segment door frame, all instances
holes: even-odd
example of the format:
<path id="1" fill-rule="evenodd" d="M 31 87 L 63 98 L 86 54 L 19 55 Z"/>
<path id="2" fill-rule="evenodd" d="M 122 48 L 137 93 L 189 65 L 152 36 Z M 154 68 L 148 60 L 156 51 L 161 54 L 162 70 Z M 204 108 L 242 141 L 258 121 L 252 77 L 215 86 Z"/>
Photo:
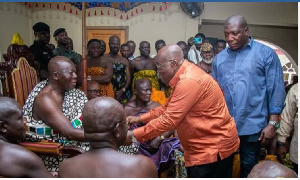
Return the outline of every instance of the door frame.
<path id="1" fill-rule="evenodd" d="M 125 42 L 129 41 L 128 40 L 129 32 L 129 26 L 86 26 L 85 30 L 86 32 L 86 43 L 88 42 L 88 30 L 125 30 Z M 84 46 L 85 48 L 87 44 L 86 44 Z"/>

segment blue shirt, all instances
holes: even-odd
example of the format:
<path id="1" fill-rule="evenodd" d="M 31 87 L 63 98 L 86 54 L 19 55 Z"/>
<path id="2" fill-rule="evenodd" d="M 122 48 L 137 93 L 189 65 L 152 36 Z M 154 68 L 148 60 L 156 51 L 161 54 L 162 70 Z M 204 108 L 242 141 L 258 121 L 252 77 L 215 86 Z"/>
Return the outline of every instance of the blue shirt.
<path id="1" fill-rule="evenodd" d="M 267 116 L 271 114 L 280 114 L 284 106 L 285 94 L 284 87 L 282 66 L 278 57 L 274 50 L 260 43 L 255 41 L 250 37 L 249 43 L 240 50 L 234 51 L 228 47 L 217 55 L 213 60 L 212 75 L 222 88 L 229 111 L 231 115 L 235 120 L 239 135 L 250 135 L 260 132 L 267 124 Z"/>

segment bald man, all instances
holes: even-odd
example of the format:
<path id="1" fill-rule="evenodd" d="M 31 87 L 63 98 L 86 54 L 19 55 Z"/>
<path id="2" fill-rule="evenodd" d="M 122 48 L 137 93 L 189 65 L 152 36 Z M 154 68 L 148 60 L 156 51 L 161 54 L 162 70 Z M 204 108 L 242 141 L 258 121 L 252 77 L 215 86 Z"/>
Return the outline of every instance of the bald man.
<path id="1" fill-rule="evenodd" d="M 271 161 L 264 161 L 254 166 L 254 167 L 248 176 L 248 178 L 296 178 L 298 177 L 296 173 L 294 171 L 287 167 L 279 163 Z"/>
<path id="2" fill-rule="evenodd" d="M 177 45 L 164 46 L 159 52 L 155 60 L 161 82 L 171 86 L 173 91 L 168 100 L 165 104 L 146 113 L 140 116 L 127 116 L 128 123 L 147 123 L 146 125 L 137 129 L 128 132 L 126 144 L 132 142 L 137 141 L 142 142 L 156 137 L 169 130 L 176 129 L 181 143 L 184 149 L 185 166 L 187 167 L 187 171 L 188 177 L 212 177 L 217 178 L 228 177 L 232 177 L 233 154 L 236 152 L 239 146 L 239 140 L 235 124 L 233 119 L 230 115 L 227 108 L 223 94 L 217 83 L 210 75 L 203 71 L 193 63 L 185 60 L 181 48 Z"/>
<path id="3" fill-rule="evenodd" d="M 25 125 L 26 121 L 23 117 L 22 112 L 20 106 L 14 99 L 6 97 L 0 97 L 0 160 L 0 177 L 13 178 L 51 178 L 52 176 L 47 170 L 44 166 L 42 161 L 35 154 L 28 150 L 16 144 L 24 138 L 25 132 Z"/>
<path id="4" fill-rule="evenodd" d="M 250 171 L 258 162 L 261 144 L 266 145 L 270 143 L 276 134 L 276 128 L 278 128 L 278 116 L 282 111 L 284 107 L 285 94 L 282 67 L 279 59 L 275 51 L 269 47 L 255 41 L 249 34 L 249 28 L 244 17 L 239 15 L 235 15 L 228 18 L 225 23 L 224 28 L 225 39 L 229 46 L 224 50 L 217 54 L 213 61 L 212 75 L 222 88 L 229 111 L 235 120 L 241 142 L 240 146 L 241 170 L 241 178 L 246 178 Z"/>
<path id="5" fill-rule="evenodd" d="M 24 116 L 27 120 L 27 127 L 26 138 L 30 141 L 37 141 L 46 140 L 50 142 L 59 142 L 66 146 L 72 146 L 79 147 L 86 151 L 89 147 L 87 143 L 80 143 L 85 140 L 84 133 L 82 129 L 82 124 L 80 119 L 83 107 L 87 100 L 85 94 L 81 91 L 75 88 L 77 78 L 75 66 L 70 60 L 62 56 L 56 56 L 50 60 L 48 68 L 49 72 L 48 82 L 47 80 L 38 83 L 29 96 L 23 108 Z M 63 157 L 42 157 L 49 171 L 58 171 L 59 163 L 63 161 Z M 57 163 L 50 163 L 55 162 Z"/>
<path id="6" fill-rule="evenodd" d="M 128 155 L 118 152 L 117 149 L 125 142 L 128 127 L 126 122 L 124 110 L 120 103 L 113 99 L 108 97 L 99 97 L 88 102 L 84 107 L 82 119 L 86 139 L 90 140 L 91 149 L 87 152 L 81 155 L 65 160 L 60 167 L 59 177 L 64 178 L 157 178 L 157 172 L 154 163 L 147 157 L 139 155 Z"/>

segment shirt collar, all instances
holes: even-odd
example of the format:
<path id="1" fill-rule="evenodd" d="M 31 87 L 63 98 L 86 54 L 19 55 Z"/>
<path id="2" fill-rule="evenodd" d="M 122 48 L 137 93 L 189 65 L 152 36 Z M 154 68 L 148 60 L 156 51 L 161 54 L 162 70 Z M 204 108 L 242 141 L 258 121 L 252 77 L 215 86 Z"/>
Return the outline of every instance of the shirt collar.
<path id="1" fill-rule="evenodd" d="M 190 63 L 186 60 L 185 59 L 181 66 L 176 73 L 169 83 L 169 84 L 173 89 L 174 87 L 178 82 L 180 79 L 180 75 L 184 72 L 186 68 L 189 64 Z"/>
<path id="2" fill-rule="evenodd" d="M 249 47 L 251 49 L 253 45 L 254 40 L 250 35 L 249 37 L 250 41 L 242 48 L 239 50 L 237 51 L 240 51 L 246 48 L 247 47 Z M 228 45 L 227 53 L 228 52 L 232 51 Z"/>

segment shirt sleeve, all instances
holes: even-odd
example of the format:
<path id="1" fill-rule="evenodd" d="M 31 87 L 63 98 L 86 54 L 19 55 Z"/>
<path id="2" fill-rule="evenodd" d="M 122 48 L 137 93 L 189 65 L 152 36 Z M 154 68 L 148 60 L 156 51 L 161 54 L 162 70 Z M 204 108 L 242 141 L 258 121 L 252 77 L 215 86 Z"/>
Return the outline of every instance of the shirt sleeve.
<path id="1" fill-rule="evenodd" d="M 158 107 L 154 109 L 152 109 L 147 113 L 141 115 L 140 117 L 143 123 L 146 123 L 153 119 L 157 118 L 161 115 L 163 114 L 166 109 L 166 107 L 168 103 L 167 101 L 165 104 Z"/>
<path id="2" fill-rule="evenodd" d="M 281 115 L 280 127 L 277 131 L 278 135 L 277 134 L 278 141 L 283 142 L 283 144 L 286 140 L 286 138 L 290 136 L 293 129 L 294 120 L 295 120 L 297 112 L 298 107 L 297 103 L 298 100 L 295 95 L 295 86 L 299 85 L 297 83 L 289 92 L 285 101 L 286 105 Z"/>
<path id="3" fill-rule="evenodd" d="M 268 56 L 265 62 L 265 72 L 266 80 L 269 109 L 270 114 L 280 114 L 282 111 L 284 107 L 285 94 L 283 78 L 283 73 L 281 64 L 279 59 L 277 55 L 274 50 L 269 50 Z"/>
<path id="4" fill-rule="evenodd" d="M 157 118 L 152 120 L 144 126 L 133 131 L 135 138 L 139 141 L 146 141 L 158 136 L 164 132 L 168 131 L 177 127 L 186 116 L 187 114 L 200 97 L 201 93 L 199 84 L 195 81 L 190 79 L 184 79 L 179 82 L 173 90 L 173 93 L 163 113 Z"/>
<path id="5" fill-rule="evenodd" d="M 214 60 L 213 58 L 212 69 L 212 76 L 217 82 L 217 56 L 215 56 Z"/>

